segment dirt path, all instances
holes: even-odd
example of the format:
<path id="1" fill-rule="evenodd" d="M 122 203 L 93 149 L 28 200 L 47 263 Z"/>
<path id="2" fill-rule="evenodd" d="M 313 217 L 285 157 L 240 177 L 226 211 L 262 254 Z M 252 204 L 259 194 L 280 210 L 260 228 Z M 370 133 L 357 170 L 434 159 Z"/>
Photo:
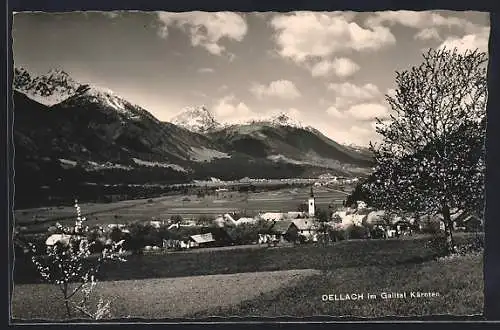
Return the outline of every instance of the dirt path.
<path id="1" fill-rule="evenodd" d="M 256 299 L 259 295 L 291 285 L 292 281 L 300 280 L 319 272 L 315 270 L 304 269 L 295 270 L 232 274 L 226 275 L 211 275 L 161 279 L 133 280 L 106 282 L 99 283 L 99 293 L 104 297 L 113 299 L 112 312 L 115 317 L 169 318 L 176 318 L 185 317 L 204 310 L 220 307 L 227 307 L 238 304 L 246 300 Z M 59 293 L 56 287 L 43 284 L 31 285 L 17 285 L 14 289 L 12 304 L 12 317 L 28 319 L 62 319 L 64 310 L 61 300 L 56 298 Z"/>

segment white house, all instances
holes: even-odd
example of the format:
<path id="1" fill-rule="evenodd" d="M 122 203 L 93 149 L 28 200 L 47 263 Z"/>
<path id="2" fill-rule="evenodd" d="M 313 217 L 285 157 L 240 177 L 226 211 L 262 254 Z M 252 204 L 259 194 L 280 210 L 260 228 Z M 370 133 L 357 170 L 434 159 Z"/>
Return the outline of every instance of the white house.
<path id="1" fill-rule="evenodd" d="M 332 218 L 333 222 L 336 222 L 336 227 L 341 227 L 343 228 L 354 225 L 359 226 L 363 225 L 363 220 L 368 216 L 364 212 L 360 213 L 354 212 L 351 211 L 346 209 L 347 210 L 341 210 L 337 211 L 332 214 Z M 338 223 L 336 221 L 337 218 L 340 218 L 341 221 Z"/>
<path id="2" fill-rule="evenodd" d="M 45 243 L 48 246 L 53 246 L 57 243 L 62 243 L 66 245 L 69 244 L 71 236 L 73 235 L 61 234 L 51 234 L 47 239 Z"/>
<path id="3" fill-rule="evenodd" d="M 290 212 L 269 212 L 263 213 L 258 215 L 258 218 L 268 221 L 278 221 L 290 219 L 295 219 L 308 216 L 307 215 L 307 214 L 303 212 L 292 211 Z"/>
<path id="4" fill-rule="evenodd" d="M 298 230 L 298 234 L 305 237 L 308 239 L 316 240 L 314 239 L 317 235 L 318 226 L 316 222 L 313 220 L 309 218 L 303 218 L 299 219 L 296 219 L 291 222 L 296 226 Z"/>
<path id="5" fill-rule="evenodd" d="M 150 223 L 151 226 L 158 229 L 159 228 L 161 227 L 162 223 L 162 221 L 155 220 L 151 220 Z"/>
<path id="6" fill-rule="evenodd" d="M 189 240 L 191 248 L 192 247 L 197 247 L 209 244 L 215 242 L 215 238 L 213 237 L 212 233 L 205 233 L 207 234 L 202 234 L 194 235 L 190 236 Z"/>
<path id="7" fill-rule="evenodd" d="M 257 222 L 258 220 L 257 218 L 243 217 L 236 220 L 236 225 L 247 224 L 252 224 Z"/>

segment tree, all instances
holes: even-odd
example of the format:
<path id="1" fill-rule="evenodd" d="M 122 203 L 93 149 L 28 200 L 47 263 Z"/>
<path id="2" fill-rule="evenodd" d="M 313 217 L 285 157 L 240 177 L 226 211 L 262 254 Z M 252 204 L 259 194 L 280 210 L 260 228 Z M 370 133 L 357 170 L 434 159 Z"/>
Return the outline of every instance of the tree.
<path id="1" fill-rule="evenodd" d="M 173 215 L 170 219 L 173 224 L 178 224 L 183 222 L 183 219 L 181 215 Z"/>
<path id="2" fill-rule="evenodd" d="M 482 209 L 484 201 L 484 186 L 485 158 L 484 145 L 487 89 L 486 64 L 487 55 L 477 50 L 461 53 L 445 49 L 431 50 L 423 55 L 424 60 L 422 64 L 402 72 L 396 72 L 396 94 L 385 96 L 393 111 L 389 118 L 377 119 L 376 131 L 382 136 L 382 140 L 378 145 L 370 144 L 376 163 L 375 172 L 364 186 L 368 191 L 372 205 L 388 210 L 442 214 L 448 252 L 454 251 L 453 228 L 450 213 L 451 209 L 472 210 Z"/>
<path id="3" fill-rule="evenodd" d="M 329 227 L 327 223 L 331 221 L 331 218 L 333 213 L 331 209 L 326 209 L 326 210 L 318 208 L 317 210 L 316 208 L 315 216 L 319 223 L 318 226 L 318 233 L 320 234 L 321 242 L 322 242 L 326 245 L 328 243 L 329 239 L 328 235 L 329 229 Z"/>
<path id="4" fill-rule="evenodd" d="M 318 208 L 315 213 L 316 213 L 315 215 L 318 221 L 323 223 L 328 222 L 329 222 L 333 213 L 330 209 L 325 210 L 323 209 Z"/>
<path id="5" fill-rule="evenodd" d="M 95 287 L 100 268 L 105 262 L 113 260 L 125 261 L 122 256 L 123 251 L 121 247 L 122 241 L 113 244 L 109 247 L 104 248 L 98 257 L 91 256 L 90 248 L 94 242 L 88 240 L 88 226 L 82 226 L 86 218 L 82 217 L 80 208 L 76 200 L 75 205 L 77 213 L 77 218 L 74 226 L 63 226 L 58 224 L 58 231 L 64 235 L 54 245 L 47 248 L 47 255 L 40 255 L 35 246 L 30 244 L 33 253 L 32 260 L 43 280 L 59 287 L 66 310 L 67 318 L 72 318 L 72 309 L 79 311 L 85 316 L 95 319 L 100 319 L 110 315 L 110 302 L 100 298 L 95 309 L 91 308 L 89 300 Z M 75 301 L 80 292 L 80 301 Z"/>
<path id="6" fill-rule="evenodd" d="M 298 205 L 297 210 L 299 212 L 308 212 L 308 204 L 306 203 L 302 203 Z"/>

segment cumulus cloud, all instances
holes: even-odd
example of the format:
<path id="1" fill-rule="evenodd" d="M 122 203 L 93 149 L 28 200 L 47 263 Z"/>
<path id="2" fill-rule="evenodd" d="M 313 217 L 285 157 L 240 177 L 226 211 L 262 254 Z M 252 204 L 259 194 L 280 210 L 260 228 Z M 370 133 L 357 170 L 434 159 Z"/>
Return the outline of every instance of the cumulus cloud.
<path id="1" fill-rule="evenodd" d="M 213 108 L 215 115 L 219 118 L 226 122 L 232 123 L 233 122 L 237 122 L 251 118 L 255 115 L 253 111 L 243 102 L 237 100 L 234 95 L 228 95 L 218 100 L 215 104 Z"/>
<path id="2" fill-rule="evenodd" d="M 421 30 L 416 34 L 414 35 L 414 39 L 423 41 L 432 40 L 441 40 L 441 36 L 436 28 L 426 28 Z"/>
<path id="3" fill-rule="evenodd" d="M 417 29 L 421 29 L 440 27 L 445 27 L 450 28 L 455 27 L 463 29 L 466 31 L 471 31 L 477 28 L 476 25 L 465 19 L 451 16 L 446 16 L 440 13 L 433 11 L 412 11 L 403 10 L 399 11 L 387 11 L 372 13 L 365 21 L 366 26 L 374 28 L 385 25 L 391 26 L 397 24 Z"/>
<path id="4" fill-rule="evenodd" d="M 190 37 L 192 46 L 199 46 L 204 48 L 210 53 L 214 55 L 221 55 L 226 52 L 225 47 L 219 43 L 223 39 L 234 41 L 242 41 L 247 33 L 248 28 L 245 20 L 241 15 L 231 12 L 203 12 L 198 11 L 194 12 L 181 12 L 177 13 L 165 12 L 158 12 L 157 17 L 160 23 L 158 33 L 161 38 L 168 38 L 168 27 L 174 27 L 184 30 Z"/>
<path id="5" fill-rule="evenodd" d="M 389 112 L 387 107 L 381 104 L 377 103 L 363 103 L 361 104 L 357 104 L 351 107 L 347 110 L 345 114 L 350 117 L 354 119 L 365 121 L 372 121 L 376 118 L 381 118 L 379 119 L 387 118 Z"/>
<path id="6" fill-rule="evenodd" d="M 349 98 L 353 98 L 357 100 L 365 100 L 374 98 L 379 96 L 380 92 L 379 88 L 375 85 L 370 83 L 360 86 L 347 82 L 342 83 L 331 83 L 326 87 L 330 90 L 335 91 L 338 96 L 343 97 Z"/>
<path id="7" fill-rule="evenodd" d="M 441 48 L 445 47 L 451 49 L 457 48 L 457 51 L 461 52 L 465 52 L 467 50 L 473 50 L 478 49 L 483 52 L 488 52 L 489 32 L 489 28 L 483 28 L 479 33 L 473 34 L 468 34 L 462 37 L 449 37 L 438 47 Z"/>
<path id="8" fill-rule="evenodd" d="M 389 11 L 385 12 L 379 12 L 369 16 L 365 21 L 365 25 L 372 28 L 383 26 L 391 26 L 397 24 L 412 28 L 418 29 L 420 31 L 414 35 L 414 38 L 420 40 L 436 40 L 440 41 L 443 39 L 438 29 L 449 31 L 452 27 L 458 34 L 463 33 L 463 35 L 456 35 L 445 39 L 442 43 L 440 47 L 445 47 L 456 48 L 462 52 L 468 49 L 474 49 L 478 48 L 482 51 L 487 51 L 489 28 L 484 26 L 473 23 L 467 19 L 451 16 L 447 16 L 441 13 L 428 11 L 416 12 L 418 11 Z"/>
<path id="9" fill-rule="evenodd" d="M 371 126 L 371 124 L 362 122 L 358 123 L 353 123 L 350 125 L 345 125 L 345 124 L 341 126 L 335 125 L 336 121 L 332 120 L 323 124 L 318 125 L 317 128 L 326 135 L 333 139 L 337 142 L 345 144 L 352 144 L 362 146 L 368 146 L 370 141 L 376 142 L 376 141 L 380 140 L 380 136 L 376 132 Z"/>
<path id="10" fill-rule="evenodd" d="M 278 80 L 272 81 L 269 85 L 259 84 L 253 84 L 250 90 L 257 98 L 261 99 L 267 96 L 274 97 L 278 97 L 284 99 L 293 99 L 297 98 L 301 96 L 301 94 L 294 84 L 294 83 L 288 80 Z"/>
<path id="11" fill-rule="evenodd" d="M 281 56 L 292 60 L 300 64 L 312 59 L 321 59 L 328 58 L 334 54 L 342 52 L 376 50 L 395 43 L 395 38 L 388 28 L 381 26 L 364 28 L 352 21 L 353 15 L 344 14 L 337 12 L 332 13 L 312 12 L 295 12 L 291 14 L 279 14 L 271 19 L 270 25 L 275 31 L 274 40 L 277 46 L 277 51 Z"/>
<path id="12" fill-rule="evenodd" d="M 332 117 L 341 119 L 347 117 L 346 113 L 345 113 L 341 111 L 336 107 L 334 106 L 329 106 L 326 111 L 328 115 L 332 116 Z"/>
<path id="13" fill-rule="evenodd" d="M 336 58 L 332 61 L 328 60 L 323 60 L 311 66 L 310 70 L 313 77 L 328 76 L 332 74 L 332 73 L 339 77 L 347 77 L 352 75 L 360 69 L 359 65 L 353 61 L 347 58 Z"/>
<path id="14" fill-rule="evenodd" d="M 376 118 L 383 120 L 389 118 L 389 111 L 388 107 L 380 103 L 374 102 L 365 102 L 356 104 L 346 107 L 338 107 L 334 105 L 329 106 L 326 110 L 326 113 L 331 117 L 338 119 L 343 119 L 344 123 L 349 123 L 372 122 L 376 120 Z"/>
<path id="15" fill-rule="evenodd" d="M 379 89 L 376 85 L 369 83 L 362 85 L 357 85 L 347 82 L 343 83 L 332 83 L 328 84 L 327 89 L 333 91 L 335 98 L 335 108 L 345 108 L 352 105 L 369 101 L 379 100 L 377 101 L 383 100 L 383 96 Z"/>
<path id="16" fill-rule="evenodd" d="M 213 73 L 216 71 L 212 68 L 201 68 L 197 70 L 199 73 Z"/>

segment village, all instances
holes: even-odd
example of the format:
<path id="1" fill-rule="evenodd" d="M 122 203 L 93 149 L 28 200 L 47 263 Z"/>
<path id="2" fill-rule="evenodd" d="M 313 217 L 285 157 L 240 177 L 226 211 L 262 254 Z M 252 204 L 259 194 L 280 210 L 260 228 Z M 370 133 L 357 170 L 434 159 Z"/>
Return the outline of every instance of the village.
<path id="1" fill-rule="evenodd" d="M 310 188 L 309 198 L 300 205 L 298 211 L 274 212 L 258 212 L 255 216 L 249 217 L 237 212 L 220 214 L 212 219 L 204 217 L 203 222 L 185 219 L 180 216 L 175 216 L 165 220 L 153 220 L 132 224 L 116 223 L 94 226 L 91 230 L 94 234 L 94 238 L 103 247 L 124 239 L 126 249 L 145 254 L 171 252 L 194 249 L 246 245 L 257 245 L 263 247 L 273 247 L 303 244 L 318 244 L 353 239 L 395 239 L 421 233 L 436 233 L 444 230 L 444 225 L 439 215 L 418 215 L 390 213 L 383 210 L 376 210 L 370 207 L 363 201 L 358 201 L 351 205 L 331 206 L 327 209 L 317 208 L 314 188 L 322 185 L 315 183 Z M 452 217 L 455 231 L 477 231 L 481 229 L 482 223 L 478 216 L 452 209 Z M 54 232 L 44 241 L 47 247 L 68 241 L 71 236 L 79 233 L 60 233 L 55 226 L 48 230 Z M 223 191 L 224 187 L 217 190 Z"/>

